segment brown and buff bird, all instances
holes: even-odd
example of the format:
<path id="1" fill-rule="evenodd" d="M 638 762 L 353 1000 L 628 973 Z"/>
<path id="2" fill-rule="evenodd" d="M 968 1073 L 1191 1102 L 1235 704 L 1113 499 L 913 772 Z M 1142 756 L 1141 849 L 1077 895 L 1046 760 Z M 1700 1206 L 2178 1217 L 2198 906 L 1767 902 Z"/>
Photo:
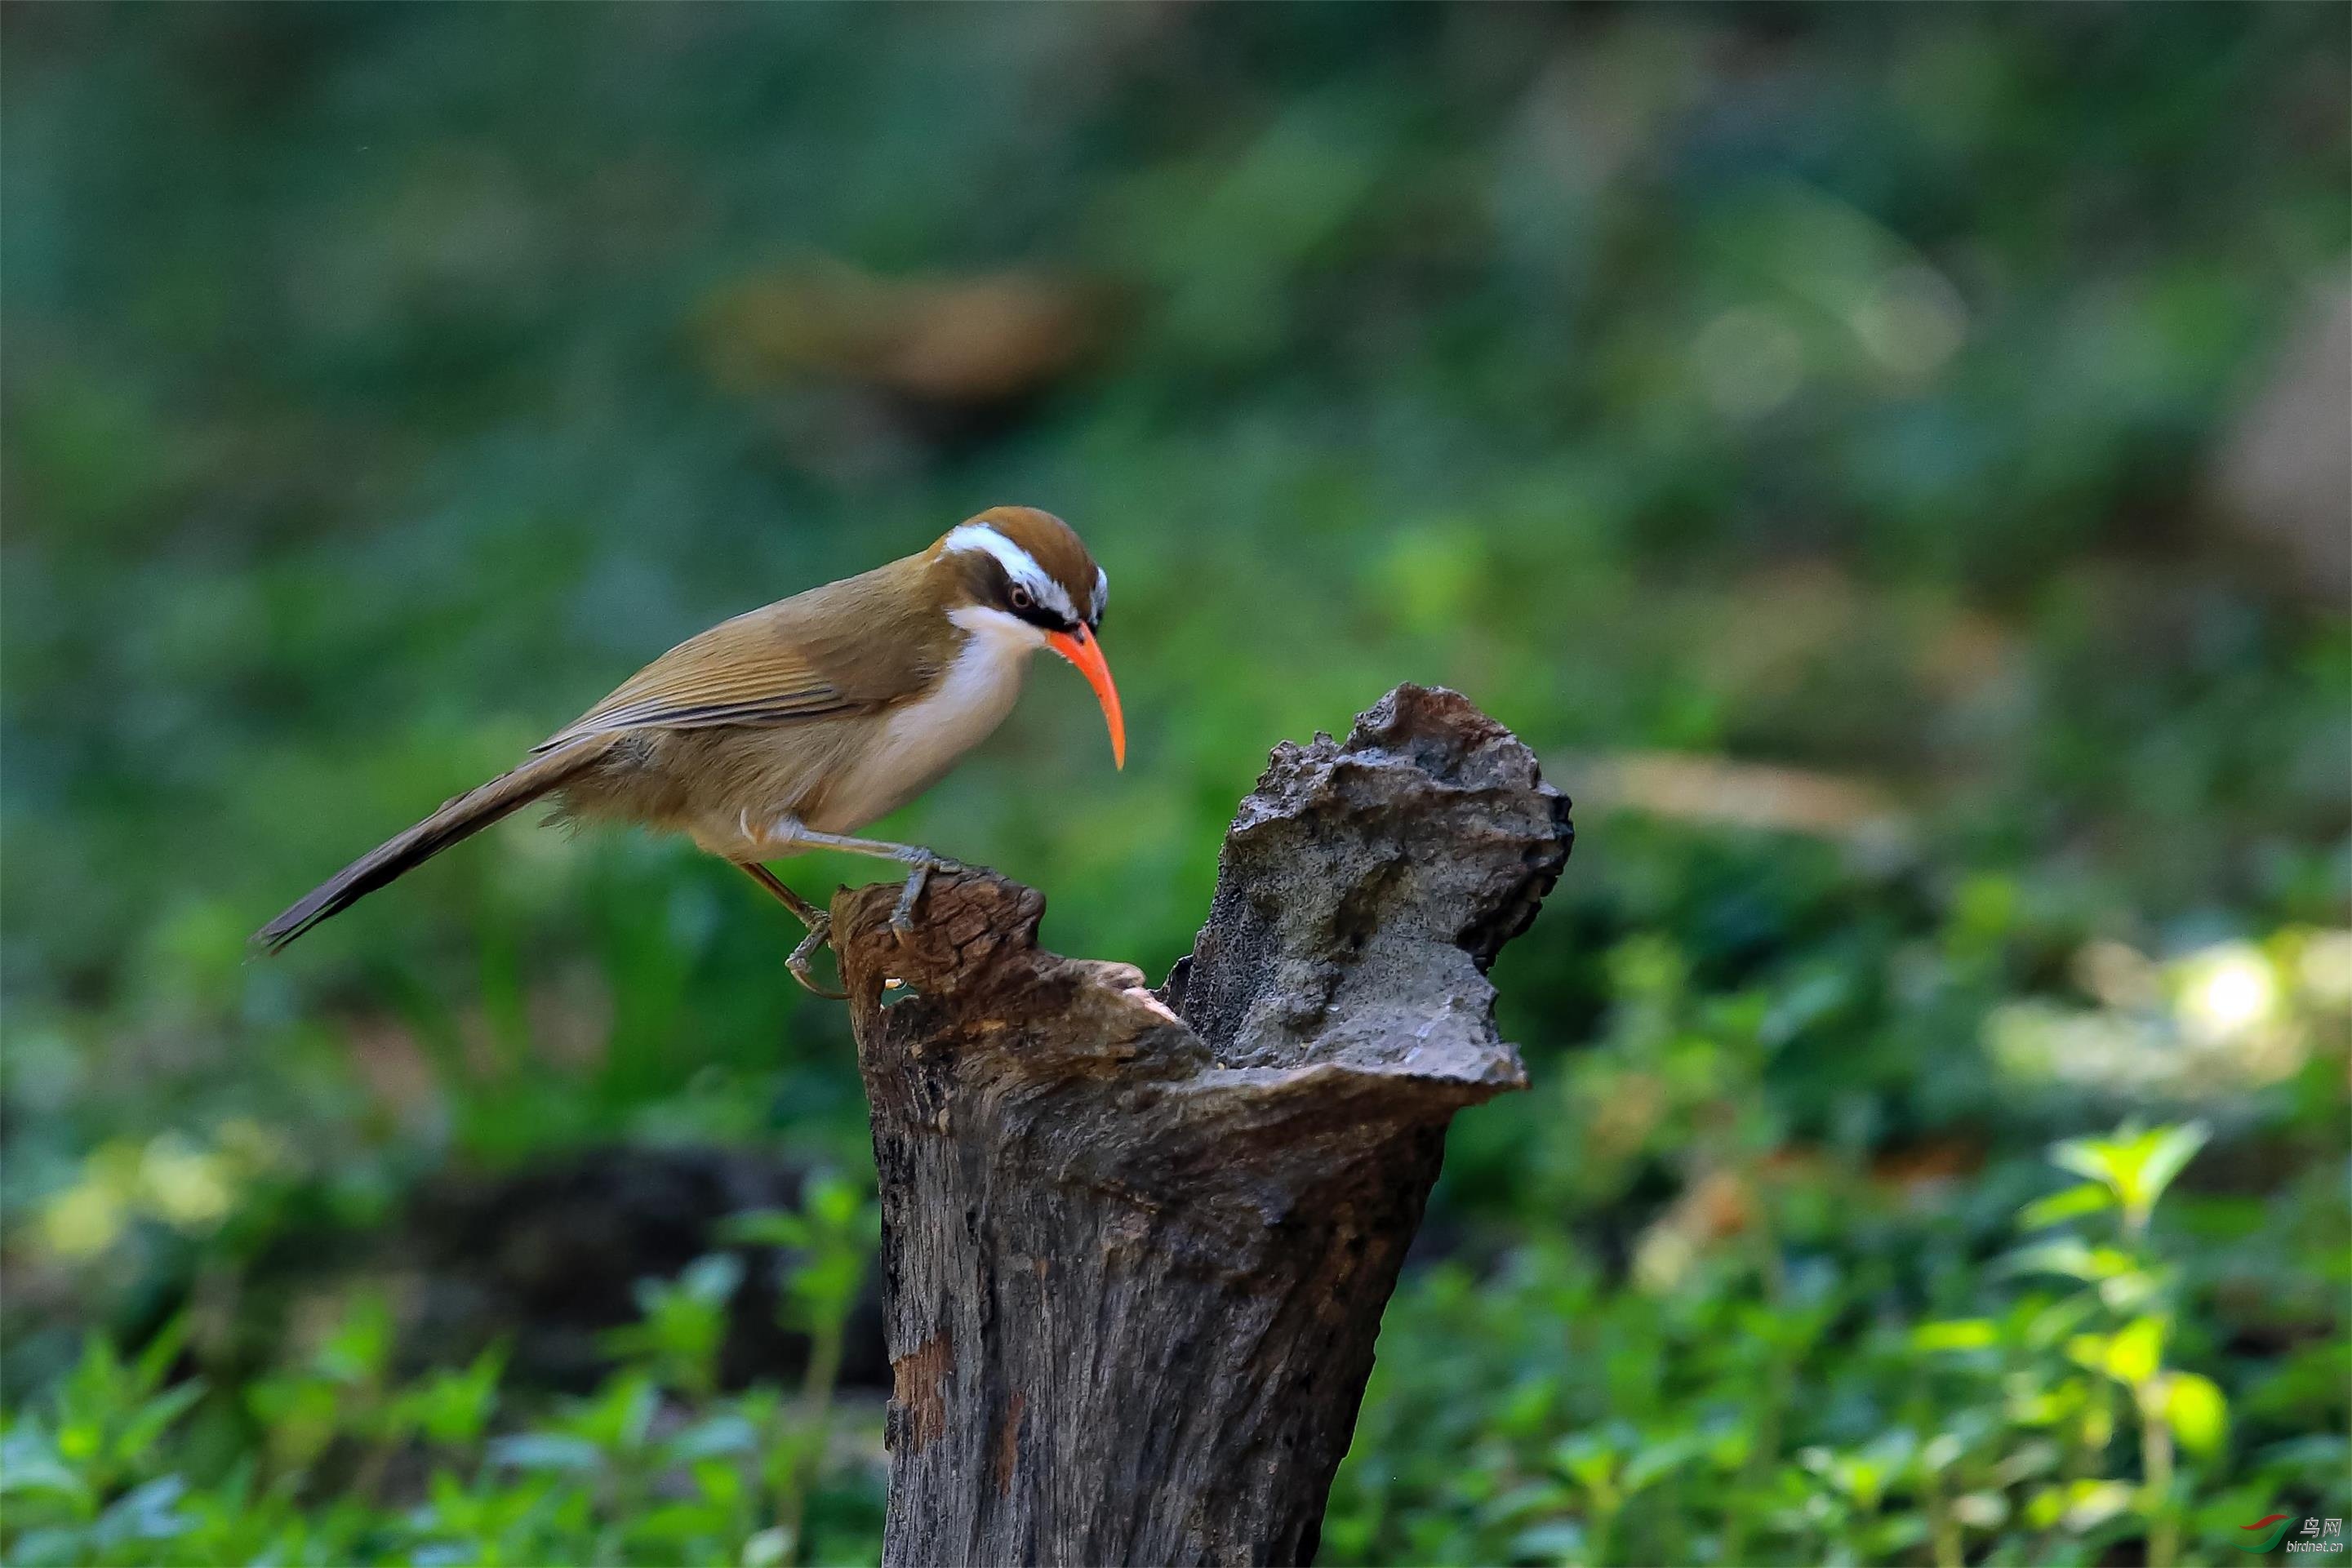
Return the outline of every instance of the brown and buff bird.
<path id="1" fill-rule="evenodd" d="M 793 911 L 808 928 L 787 964 L 802 984 L 828 996 L 809 974 L 810 956 L 829 936 L 829 916 L 788 889 L 762 862 L 818 848 L 897 860 L 909 868 L 893 918 L 903 936 L 930 872 L 956 866 L 928 849 L 851 836 L 929 788 L 1003 721 L 1017 697 L 1032 653 L 1050 647 L 1084 673 L 1102 706 L 1116 761 L 1123 768 L 1125 738 L 1118 698 L 1097 634 L 1106 605 L 1108 580 L 1076 533 L 1055 516 L 1027 507 L 1001 507 L 978 514 L 919 553 L 733 618 L 670 650 L 534 750 L 520 767 L 461 796 L 341 871 L 257 932 L 254 941 L 270 953 L 445 849 L 544 796 L 557 798 L 559 818 L 628 822 L 688 835 L 704 851 L 732 862 Z"/>

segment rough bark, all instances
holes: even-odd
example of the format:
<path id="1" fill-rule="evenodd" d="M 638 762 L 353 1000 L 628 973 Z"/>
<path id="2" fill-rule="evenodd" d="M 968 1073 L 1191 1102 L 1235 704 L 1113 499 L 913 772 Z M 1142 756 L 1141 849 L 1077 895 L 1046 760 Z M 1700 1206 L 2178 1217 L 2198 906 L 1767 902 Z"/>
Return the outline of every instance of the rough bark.
<path id="1" fill-rule="evenodd" d="M 887 1430 L 892 1455 L 887 1565 L 1307 1563 L 1315 1552 L 1328 1485 L 1349 1440 L 1384 1306 L 1441 1164 L 1444 1128 L 1455 1110 L 1526 1083 L 1517 1053 L 1496 1033 L 1486 966 L 1530 922 L 1572 841 L 1566 799 L 1543 783 L 1530 751 L 1455 693 L 1403 685 L 1359 719 L 1347 741 L 1280 746 L 1228 831 L 1208 925 L 1160 994 L 1129 965 L 1067 959 L 1035 946 L 1042 896 L 985 872 L 935 877 L 908 944 L 889 930 L 893 885 L 844 891 L 834 904 L 882 1183 L 884 1317 L 895 1382 Z"/>

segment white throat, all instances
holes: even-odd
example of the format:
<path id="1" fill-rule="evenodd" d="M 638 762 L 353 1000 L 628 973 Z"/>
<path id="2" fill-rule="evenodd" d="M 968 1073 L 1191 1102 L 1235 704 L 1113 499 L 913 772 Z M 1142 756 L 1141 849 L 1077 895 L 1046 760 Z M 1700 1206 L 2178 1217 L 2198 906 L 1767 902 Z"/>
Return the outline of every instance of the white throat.
<path id="1" fill-rule="evenodd" d="M 994 608 L 969 604 L 950 612 L 950 620 L 968 635 L 939 685 L 930 694 L 895 711 L 884 724 L 844 786 L 830 794 L 839 808 L 807 824 L 825 831 L 852 832 L 924 791 L 1001 724 L 1017 700 L 1031 654 L 1045 645 L 1045 633 L 1034 625 Z"/>

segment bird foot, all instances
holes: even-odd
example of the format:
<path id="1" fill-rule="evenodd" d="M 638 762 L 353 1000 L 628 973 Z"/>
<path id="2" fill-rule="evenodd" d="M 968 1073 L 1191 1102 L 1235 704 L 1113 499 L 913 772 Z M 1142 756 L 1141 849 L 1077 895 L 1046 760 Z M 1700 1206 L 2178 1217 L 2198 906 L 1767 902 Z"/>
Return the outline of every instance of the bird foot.
<path id="1" fill-rule="evenodd" d="M 913 914 L 932 873 L 957 873 L 965 869 L 961 862 L 925 851 L 919 851 L 919 859 L 910 859 L 911 869 L 892 912 L 890 925 L 901 946 L 908 946 L 912 935 Z"/>
<path id="2" fill-rule="evenodd" d="M 815 950 L 830 944 L 832 920 L 829 913 L 814 912 L 804 936 L 787 958 L 787 969 L 803 987 L 813 993 L 828 999 L 847 999 L 847 991 L 826 988 L 814 976 L 811 969 L 811 961 Z"/>

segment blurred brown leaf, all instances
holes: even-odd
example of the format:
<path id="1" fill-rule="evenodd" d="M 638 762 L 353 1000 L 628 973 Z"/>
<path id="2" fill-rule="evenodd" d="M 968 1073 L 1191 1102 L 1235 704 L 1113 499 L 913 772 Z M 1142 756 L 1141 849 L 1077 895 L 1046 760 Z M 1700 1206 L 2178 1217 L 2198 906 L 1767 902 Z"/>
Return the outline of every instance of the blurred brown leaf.
<path id="1" fill-rule="evenodd" d="M 883 278 L 830 260 L 778 268 L 719 290 L 701 313 L 700 334 L 709 371 L 721 385 L 742 393 L 812 376 L 842 380 L 929 402 L 966 405 L 1001 404 L 1034 392 L 1066 375 L 1102 343 L 1107 323 L 1103 298 L 1093 290 L 1063 279 L 1014 271 L 955 277 Z"/>
<path id="2" fill-rule="evenodd" d="M 1716 755 L 1659 751 L 1628 751 L 1562 758 L 1546 762 L 1546 772 L 1567 780 L 1580 808 L 1597 812 L 1628 810 L 1686 821 L 1791 833 L 1875 847 L 1899 848 L 1910 839 L 1910 821 L 1885 787 L 1864 779 L 1787 767 L 1745 762 Z"/>

